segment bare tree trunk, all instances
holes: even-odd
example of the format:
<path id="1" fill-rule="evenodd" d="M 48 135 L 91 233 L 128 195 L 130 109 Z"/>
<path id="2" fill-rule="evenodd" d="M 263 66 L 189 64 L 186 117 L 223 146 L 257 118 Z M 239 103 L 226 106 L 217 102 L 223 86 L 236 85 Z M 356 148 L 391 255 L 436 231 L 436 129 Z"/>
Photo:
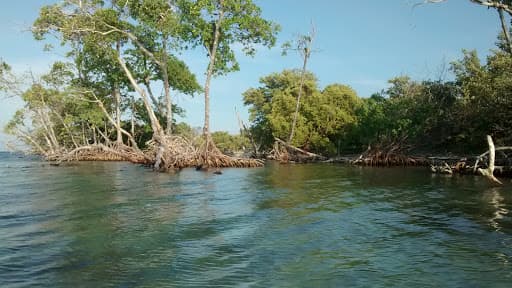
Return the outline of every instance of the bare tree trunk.
<path id="1" fill-rule="evenodd" d="M 294 135 L 298 117 L 300 105 L 300 101 L 303 93 L 304 88 L 304 84 L 306 73 L 308 59 L 310 58 L 312 51 L 312 47 L 313 41 L 315 37 L 316 32 L 315 27 L 311 22 L 311 31 L 306 35 L 299 36 L 296 49 L 302 57 L 303 61 L 303 66 L 301 71 L 299 91 L 297 98 L 294 116 L 293 115 L 293 120 L 290 133 L 287 144 L 291 145 Z"/>
<path id="2" fill-rule="evenodd" d="M 500 19 L 502 29 L 504 34 L 505 40 L 507 47 L 508 51 L 512 56 L 512 44 L 509 32 L 508 26 L 505 19 L 504 12 L 502 8 L 498 8 L 498 11 Z"/>
<path id="3" fill-rule="evenodd" d="M 115 127 L 117 131 L 127 136 L 131 143 L 134 148 L 138 148 L 136 143 L 134 139 L 133 133 L 131 134 L 121 127 L 119 123 L 112 118 L 104 106 L 103 102 L 100 100 L 93 94 L 95 98 L 98 105 L 102 111 L 109 122 Z M 106 122 L 105 124 L 105 132 L 108 136 Z M 123 142 L 118 142 L 117 140 L 117 143 L 123 144 Z"/>
<path id="4" fill-rule="evenodd" d="M 246 134 L 248 136 L 252 146 L 254 154 L 254 157 L 259 157 L 259 150 L 257 145 L 251 132 L 244 123 L 241 119 L 239 114 L 237 110 L 236 113 L 240 127 L 241 135 L 243 135 L 242 132 Z"/>
<path id="5" fill-rule="evenodd" d="M 479 168 L 478 170 L 482 175 L 486 177 L 492 182 L 498 184 L 502 185 L 502 182 L 500 181 L 493 175 L 495 166 L 495 147 L 491 136 L 487 135 L 487 139 L 489 148 L 489 162 L 488 167 L 487 169 L 483 169 Z"/>
<path id="6" fill-rule="evenodd" d="M 151 88 L 150 84 L 150 80 L 148 78 L 144 80 L 144 86 L 145 86 L 148 93 L 148 95 L 152 103 L 156 110 L 156 112 L 162 115 L 163 115 L 160 103 L 158 101 L 154 95 Z"/>
<path id="7" fill-rule="evenodd" d="M 119 144 L 123 144 L 123 141 L 121 129 L 121 109 L 120 107 L 121 103 L 121 99 L 119 83 L 118 84 L 117 81 L 114 84 L 114 88 L 113 95 L 115 100 L 116 116 L 115 121 L 116 119 L 116 133 L 117 131 L 116 142 Z M 120 41 L 117 41 L 116 46 L 116 50 L 119 55 L 120 53 Z"/>
<path id="8" fill-rule="evenodd" d="M 52 153 L 58 150 L 59 146 L 59 145 L 56 138 L 54 133 L 53 132 L 53 127 L 51 127 L 49 121 L 47 117 L 47 112 L 42 109 L 38 109 L 35 111 L 38 116 L 38 121 L 46 132 L 44 136 L 50 149 Z"/>
<path id="9" fill-rule="evenodd" d="M 81 122 L 82 130 L 82 137 L 83 145 L 88 145 L 86 138 L 85 131 L 85 126 L 83 122 Z"/>
<path id="10" fill-rule="evenodd" d="M 35 141 L 30 135 L 30 134 L 23 131 L 19 129 L 15 129 L 18 131 L 16 131 L 19 136 L 27 140 L 34 145 L 34 147 L 42 154 L 40 155 L 46 156 L 48 155 L 48 151 L 45 151 L 40 144 Z"/>
<path id="11" fill-rule="evenodd" d="M 145 92 L 137 83 L 131 72 L 127 67 L 126 64 L 119 54 L 118 56 L 118 60 L 124 71 L 132 86 L 135 90 L 141 97 L 148 113 L 150 119 L 151 125 L 153 132 L 153 137 L 158 147 L 158 151 L 163 153 L 157 153 L 155 161 L 154 169 L 161 170 L 160 165 L 162 161 L 163 156 L 165 149 L 165 135 L 159 122 L 153 110 L 149 101 L 148 97 Z"/>
<path id="12" fill-rule="evenodd" d="M 132 104 L 131 121 L 131 133 L 132 137 L 135 137 L 135 114 L 134 116 L 135 110 L 135 101 L 133 95 L 132 98 Z M 136 144 L 135 139 L 133 144 L 137 145 Z"/>
<path id="13" fill-rule="evenodd" d="M 127 67 L 123 59 L 118 55 L 118 60 L 130 82 L 132 86 L 137 92 L 141 97 L 143 101 L 149 116 L 153 132 L 153 138 L 162 138 L 163 134 L 162 128 L 152 108 L 148 98 L 144 90 L 140 88 L 132 74 Z"/>
<path id="14" fill-rule="evenodd" d="M 161 68 L 162 72 L 164 90 L 164 94 L 166 103 L 166 132 L 167 136 L 172 134 L 172 122 L 173 118 L 172 107 L 172 101 L 170 93 L 170 88 L 168 72 L 168 65 L 167 52 L 166 54 L 167 47 L 166 42 L 168 38 L 164 37 L 163 42 L 163 50 L 160 68 Z"/>
<path id="15" fill-rule="evenodd" d="M 117 82 L 114 86 L 113 92 L 113 96 L 115 103 L 115 110 L 116 108 L 115 115 L 115 126 L 114 124 L 116 131 L 116 141 L 119 145 L 123 143 L 122 133 L 120 128 L 121 126 L 121 117 L 120 100 L 121 100 L 119 88 Z"/>
<path id="16" fill-rule="evenodd" d="M 308 58 L 309 57 L 304 57 L 303 66 L 301 72 L 299 91 L 296 103 L 295 111 L 292 124 L 291 130 L 287 144 L 291 144 L 291 143 L 293 139 L 296 125 L 300 106 L 300 102 L 303 91 L 304 80 L 305 76 Z"/>
<path id="17" fill-rule="evenodd" d="M 223 8 L 224 1 L 222 0 L 220 2 L 221 10 L 215 25 L 214 37 L 210 52 L 210 57 L 207 72 L 205 84 L 205 89 L 204 93 L 205 97 L 205 117 L 203 131 L 204 136 L 206 141 L 208 142 L 210 130 L 210 125 L 209 121 L 210 117 L 210 84 L 213 74 L 215 66 L 216 55 L 220 36 L 220 27 L 222 23 L 224 16 L 224 6 Z"/>
<path id="18" fill-rule="evenodd" d="M 93 138 L 93 142 L 95 146 L 98 142 L 97 141 L 96 133 L 96 129 L 95 125 L 92 125 L 91 130 L 92 130 Z"/>
<path id="19" fill-rule="evenodd" d="M 69 134 L 75 148 L 78 148 L 79 146 L 75 139 L 73 134 L 69 127 L 65 122 L 63 117 L 58 113 L 54 113 L 59 119 L 63 125 L 65 129 L 68 133 Z"/>

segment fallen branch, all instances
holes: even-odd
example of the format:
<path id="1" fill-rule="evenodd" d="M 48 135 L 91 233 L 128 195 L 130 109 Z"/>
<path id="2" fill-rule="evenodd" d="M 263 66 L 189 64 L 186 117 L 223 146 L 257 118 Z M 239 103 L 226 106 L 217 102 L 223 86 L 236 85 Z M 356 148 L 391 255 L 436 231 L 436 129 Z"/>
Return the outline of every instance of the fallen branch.
<path id="1" fill-rule="evenodd" d="M 500 181 L 493 175 L 495 166 L 495 149 L 493 141 L 491 136 L 487 134 L 487 138 L 489 149 L 489 163 L 488 168 L 484 169 L 480 168 L 478 168 L 479 173 L 486 177 L 492 182 L 500 185 L 504 184 Z"/>
<path id="2" fill-rule="evenodd" d="M 474 170 L 472 171 L 476 172 L 478 167 L 479 161 L 481 161 L 488 153 L 489 155 L 489 151 L 486 151 L 486 152 L 478 156 L 474 166 Z M 508 150 L 512 150 L 512 146 L 502 146 L 504 147 L 499 147 L 495 148 L 495 151 L 501 151 Z"/>
<path id="3" fill-rule="evenodd" d="M 315 158 L 317 158 L 321 160 L 325 160 L 326 158 L 324 156 L 309 152 L 291 145 L 280 139 L 276 137 L 275 136 L 275 140 L 279 143 L 283 145 L 287 148 L 303 154 L 310 157 Z"/>

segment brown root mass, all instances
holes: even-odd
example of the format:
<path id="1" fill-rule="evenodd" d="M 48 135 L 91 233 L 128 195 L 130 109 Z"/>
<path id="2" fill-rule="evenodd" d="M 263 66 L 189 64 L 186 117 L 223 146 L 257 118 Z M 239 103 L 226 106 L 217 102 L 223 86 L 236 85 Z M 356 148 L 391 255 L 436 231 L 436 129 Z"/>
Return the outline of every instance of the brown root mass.
<path id="1" fill-rule="evenodd" d="M 406 152 L 408 149 L 399 143 L 394 142 L 386 145 L 378 145 L 373 147 L 369 146 L 367 150 L 363 153 L 356 159 L 352 161 L 352 164 L 364 166 L 378 166 L 382 167 L 399 166 L 426 166 L 430 163 L 427 158 L 419 157 L 415 157 L 406 155 Z"/>
<path id="2" fill-rule="evenodd" d="M 280 139 L 276 137 L 275 140 L 273 149 L 270 154 L 272 159 L 280 162 L 281 163 L 291 163 L 289 162 L 298 163 L 304 163 L 313 162 L 321 160 L 327 160 L 324 156 L 309 152 L 299 148 L 291 145 Z"/>
<path id="3" fill-rule="evenodd" d="M 99 144 L 95 144 L 79 147 L 69 152 L 47 156 L 48 160 L 60 162 L 67 161 L 127 161 L 135 163 L 146 164 L 151 160 L 144 155 L 141 151 L 132 147 L 123 144 L 113 143 L 109 145 Z"/>
<path id="4" fill-rule="evenodd" d="M 225 168 L 229 167 L 244 168 L 249 168 L 260 167 L 264 165 L 263 161 L 259 159 L 240 158 L 228 156 L 224 154 L 217 148 L 210 135 L 206 135 L 204 141 L 198 150 L 196 154 L 196 162 L 193 166 L 203 169 L 214 168 Z"/>
<path id="5" fill-rule="evenodd" d="M 99 144 L 88 145 L 77 148 L 71 151 L 47 156 L 46 159 L 60 163 L 66 161 L 128 161 L 133 163 L 142 164 L 155 167 L 154 169 L 162 172 L 175 171 L 183 168 L 198 167 L 202 169 L 235 167 L 236 168 L 247 168 L 260 167 L 264 165 L 263 160 L 231 157 L 224 154 L 218 149 L 210 137 L 200 145 L 196 145 L 190 141 L 180 136 L 166 136 L 157 143 L 153 140 L 149 142 L 147 148 L 143 151 L 123 144 L 113 143 L 109 145 Z M 157 168 L 155 163 L 159 163 Z"/>

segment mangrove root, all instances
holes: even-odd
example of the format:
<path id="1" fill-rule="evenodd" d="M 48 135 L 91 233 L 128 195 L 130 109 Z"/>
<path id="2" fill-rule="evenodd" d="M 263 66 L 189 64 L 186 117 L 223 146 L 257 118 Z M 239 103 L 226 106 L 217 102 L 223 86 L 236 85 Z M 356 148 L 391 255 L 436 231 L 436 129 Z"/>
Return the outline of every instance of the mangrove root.
<path id="1" fill-rule="evenodd" d="M 351 162 L 352 164 L 366 166 L 381 166 L 385 167 L 394 166 L 426 166 L 430 163 L 426 158 L 420 157 L 407 156 L 404 152 L 408 149 L 399 142 L 393 142 L 387 145 L 378 145 L 373 148 L 369 145 L 366 151 L 362 153 L 359 157 Z"/>
<path id="2" fill-rule="evenodd" d="M 274 147 L 272 153 L 272 158 L 282 163 L 296 162 L 301 163 L 326 160 L 327 158 L 321 155 L 315 154 L 291 145 L 280 139 L 275 137 Z"/>

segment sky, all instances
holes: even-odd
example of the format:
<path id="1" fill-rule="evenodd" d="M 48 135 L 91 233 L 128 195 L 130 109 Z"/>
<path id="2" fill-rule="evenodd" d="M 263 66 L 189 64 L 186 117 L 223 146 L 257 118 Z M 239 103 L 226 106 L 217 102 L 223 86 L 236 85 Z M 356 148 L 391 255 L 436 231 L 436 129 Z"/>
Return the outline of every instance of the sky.
<path id="1" fill-rule="evenodd" d="M 239 130 L 235 109 L 239 111 L 243 121 L 248 122 L 248 112 L 242 101 L 242 93 L 248 89 L 258 87 L 260 78 L 282 70 L 301 67 L 302 61 L 298 55 L 290 53 L 286 56 L 281 55 L 281 44 L 309 31 L 313 22 L 316 29 L 314 47 L 316 51 L 309 60 L 308 69 L 317 76 L 321 88 L 334 83 L 349 85 L 362 97 L 367 97 L 386 88 L 388 79 L 402 75 L 408 75 L 417 80 L 438 79 L 449 63 L 461 58 L 462 49 L 476 49 L 483 60 L 493 47 L 500 29 L 497 12 L 472 3 L 468 0 L 451 0 L 438 4 L 415 6 L 420 0 L 317 0 L 313 1 L 281 0 L 252 0 L 261 7 L 264 18 L 274 21 L 281 26 L 277 45 L 272 49 L 261 47 L 255 57 L 246 57 L 235 47 L 240 65 L 240 71 L 214 78 L 211 85 L 211 127 L 213 131 L 225 130 L 236 134 Z M 58 1 L 46 0 L 23 0 L 19 1 L 3 1 L 0 10 L 0 58 L 12 66 L 15 72 L 20 73 L 30 70 L 36 75 L 49 70 L 51 63 L 64 58 L 65 48 L 58 47 L 50 52 L 43 52 L 44 42 L 35 41 L 28 29 L 37 16 L 40 7 Z M 186 117 L 177 119 L 196 127 L 201 127 L 204 120 L 204 107 L 202 94 L 192 97 L 176 94 L 174 102 L 186 110 Z M 203 50 L 183 51 L 180 56 L 197 76 L 199 82 L 203 84 L 208 60 Z M 0 130 L 22 104 L 19 99 L 0 94 Z M 0 150 L 4 150 L 9 137 L 0 131 Z"/>

